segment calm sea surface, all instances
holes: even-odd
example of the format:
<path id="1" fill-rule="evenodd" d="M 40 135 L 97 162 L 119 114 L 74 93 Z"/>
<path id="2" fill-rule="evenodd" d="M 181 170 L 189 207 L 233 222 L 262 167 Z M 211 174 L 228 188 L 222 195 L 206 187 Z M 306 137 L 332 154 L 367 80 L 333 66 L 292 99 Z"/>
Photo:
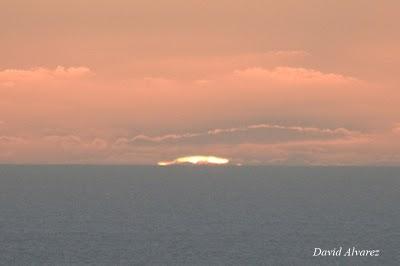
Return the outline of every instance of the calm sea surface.
<path id="1" fill-rule="evenodd" d="M 366 167 L 167 167 L 107 166 L 4 166 L 0 167 L 0 265 L 400 265 L 400 168 Z M 350 258 L 343 257 L 313 258 L 312 254 L 315 247 L 330 249 L 341 246 L 346 249 L 354 246 L 359 249 L 381 249 L 381 256 L 369 258 L 356 257 Z"/>

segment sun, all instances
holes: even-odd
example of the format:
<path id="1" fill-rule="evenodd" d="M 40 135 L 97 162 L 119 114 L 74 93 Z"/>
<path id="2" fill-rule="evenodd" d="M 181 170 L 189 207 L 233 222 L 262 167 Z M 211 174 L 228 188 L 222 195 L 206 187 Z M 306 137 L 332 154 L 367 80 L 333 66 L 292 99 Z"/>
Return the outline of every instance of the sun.
<path id="1" fill-rule="evenodd" d="M 229 163 L 229 159 L 214 156 L 194 155 L 195 156 L 190 156 L 180 157 L 174 160 L 170 161 L 162 161 L 158 162 L 158 165 L 161 166 L 175 165 L 182 164 L 206 165 L 223 165 Z"/>

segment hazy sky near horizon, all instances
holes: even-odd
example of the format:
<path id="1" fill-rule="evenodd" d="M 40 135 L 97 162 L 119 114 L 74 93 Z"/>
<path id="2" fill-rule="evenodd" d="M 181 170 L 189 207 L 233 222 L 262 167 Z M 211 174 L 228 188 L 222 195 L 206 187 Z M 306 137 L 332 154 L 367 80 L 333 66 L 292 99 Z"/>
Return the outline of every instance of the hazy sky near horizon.
<path id="1" fill-rule="evenodd" d="M 400 2 L 392 0 L 374 1 L 351 0 L 347 1 L 287 0 L 276 1 L 178 0 L 159 0 L 155 1 L 133 0 L 96 1 L 92 0 L 6 0 L 0 2 L 0 163 L 117 163 L 150 164 L 182 156 L 200 154 L 225 157 L 242 164 L 325 165 L 359 164 L 400 165 L 400 34 L 398 30 Z"/>

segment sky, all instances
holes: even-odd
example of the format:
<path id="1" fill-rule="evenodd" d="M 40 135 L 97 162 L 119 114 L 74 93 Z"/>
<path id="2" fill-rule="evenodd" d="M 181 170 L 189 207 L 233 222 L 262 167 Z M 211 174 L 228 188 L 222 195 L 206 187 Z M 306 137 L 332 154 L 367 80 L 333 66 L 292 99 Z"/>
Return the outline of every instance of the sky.
<path id="1" fill-rule="evenodd" d="M 212 0 L 109 0 L 2 0 L 0 6 L 0 163 L 33 164 L 155 164 L 188 155 L 207 155 L 227 158 L 234 163 L 247 165 L 400 165 L 400 34 L 398 30 L 400 2 L 393 0 L 374 1 L 264 0 Z"/>

